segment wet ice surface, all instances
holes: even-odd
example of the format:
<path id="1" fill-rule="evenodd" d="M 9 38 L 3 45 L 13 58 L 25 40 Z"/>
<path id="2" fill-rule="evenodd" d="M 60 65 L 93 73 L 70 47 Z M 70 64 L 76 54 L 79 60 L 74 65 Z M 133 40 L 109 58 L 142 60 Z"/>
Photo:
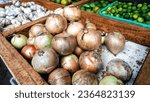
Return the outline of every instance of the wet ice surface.
<path id="1" fill-rule="evenodd" d="M 4 4 L 12 1 L 13 0 L 0 0 L 0 4 Z"/>
<path id="2" fill-rule="evenodd" d="M 123 50 L 123 51 L 118 54 L 116 55 L 118 56 L 115 56 L 111 53 L 109 52 L 105 46 L 102 46 L 102 55 L 103 69 L 98 73 L 99 79 L 103 78 L 101 77 L 103 72 L 105 71 L 107 63 L 112 59 L 117 58 L 119 58 L 123 60 L 128 63 L 133 70 L 133 74 L 131 78 L 126 84 L 131 85 L 133 84 L 137 76 L 139 71 L 140 71 L 140 69 L 142 66 L 149 51 L 149 48 L 145 46 L 140 45 L 133 42 L 127 41 Z"/>

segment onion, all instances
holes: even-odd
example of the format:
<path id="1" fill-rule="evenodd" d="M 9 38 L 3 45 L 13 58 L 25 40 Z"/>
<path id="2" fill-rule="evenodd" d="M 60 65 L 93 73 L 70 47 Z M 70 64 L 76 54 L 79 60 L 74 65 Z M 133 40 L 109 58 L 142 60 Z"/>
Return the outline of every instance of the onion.
<path id="1" fill-rule="evenodd" d="M 99 85 L 123 85 L 124 83 L 119 79 L 114 76 L 110 75 L 109 76 L 105 76 L 99 83 Z"/>
<path id="2" fill-rule="evenodd" d="M 106 72 L 112 75 L 113 75 L 118 78 L 122 80 L 123 81 L 128 81 L 130 78 L 132 74 L 132 70 L 128 63 L 127 63 L 124 61 L 120 59 L 117 58 L 112 60 L 107 64 L 106 68 Z"/>
<path id="3" fill-rule="evenodd" d="M 62 67 L 67 70 L 71 73 L 73 74 L 74 73 L 78 70 L 79 70 L 78 57 L 76 55 L 72 54 L 62 57 L 61 62 L 61 67 Z"/>
<path id="4" fill-rule="evenodd" d="M 20 49 L 26 45 L 27 43 L 27 37 L 24 35 L 20 34 L 16 34 L 16 35 L 12 37 L 11 42 L 11 43 L 15 48 Z"/>
<path id="5" fill-rule="evenodd" d="M 51 14 L 53 15 L 50 15 L 46 21 L 45 26 L 49 32 L 55 35 L 55 34 L 63 32 L 67 27 L 67 22 L 66 18 L 60 15 L 56 14 Z"/>
<path id="6" fill-rule="evenodd" d="M 97 29 L 95 24 L 90 22 L 89 20 L 86 20 L 86 28 L 91 29 L 97 30 L 95 29 Z"/>
<path id="7" fill-rule="evenodd" d="M 105 42 L 106 46 L 110 52 L 114 54 L 115 55 L 116 55 L 123 50 L 125 43 L 125 38 L 121 33 L 117 32 L 111 32 L 113 33 L 109 33 L 106 37 Z"/>
<path id="8" fill-rule="evenodd" d="M 80 68 L 84 69 L 88 71 L 96 73 L 101 69 L 102 63 L 100 52 L 96 51 L 86 51 L 82 53 L 79 58 L 79 62 Z"/>
<path id="9" fill-rule="evenodd" d="M 63 13 L 63 8 L 58 8 L 54 10 L 54 14 L 58 14 L 62 16 L 64 16 Z"/>
<path id="10" fill-rule="evenodd" d="M 78 22 L 71 22 L 68 27 L 67 29 L 67 33 L 76 37 L 79 32 L 83 29 L 84 29 L 84 27 L 82 23 Z"/>
<path id="11" fill-rule="evenodd" d="M 86 50 L 93 50 L 99 48 L 101 45 L 101 36 L 100 35 L 96 30 L 92 29 L 86 29 L 82 30 L 78 33 L 77 38 L 78 45 L 83 49 Z"/>
<path id="12" fill-rule="evenodd" d="M 80 70 L 76 72 L 75 72 L 72 77 L 72 84 L 75 85 L 97 85 L 98 84 L 98 80 L 97 76 L 93 73 L 89 72 L 85 70 Z"/>
<path id="13" fill-rule="evenodd" d="M 51 47 L 51 44 L 53 36 L 49 34 L 50 35 L 45 34 L 43 34 L 41 35 L 36 37 L 34 41 L 34 45 L 36 49 L 49 48 Z"/>
<path id="14" fill-rule="evenodd" d="M 77 42 L 75 37 L 74 36 L 62 33 L 60 34 L 59 34 L 55 36 L 54 37 L 52 40 L 52 48 L 61 55 L 68 55 L 72 53 L 75 49 L 76 45 L 77 47 Z"/>
<path id="15" fill-rule="evenodd" d="M 26 47 L 25 45 L 21 51 L 21 54 L 27 59 L 31 60 L 36 51 L 36 48 L 32 45 L 26 45 Z"/>
<path id="16" fill-rule="evenodd" d="M 49 73 L 56 68 L 59 62 L 59 58 L 55 51 L 53 49 L 49 48 L 45 48 L 37 51 L 36 52 L 31 61 L 31 63 L 35 71 L 37 71 L 39 73 Z"/>
<path id="17" fill-rule="evenodd" d="M 78 56 L 79 56 L 85 51 L 82 49 L 78 46 L 76 46 L 74 53 Z"/>
<path id="18" fill-rule="evenodd" d="M 107 36 L 107 33 L 103 31 L 97 30 L 101 37 L 101 44 L 104 44 L 106 36 Z"/>
<path id="19" fill-rule="evenodd" d="M 73 5 L 69 5 L 69 6 L 64 7 L 64 16 L 70 21 L 76 21 L 80 20 L 81 16 L 81 10 L 77 7 Z"/>
<path id="20" fill-rule="evenodd" d="M 52 85 L 71 85 L 71 77 L 69 73 L 66 69 L 60 68 L 58 68 L 56 69 L 50 73 L 48 79 L 48 83 L 50 83 Z"/>
<path id="21" fill-rule="evenodd" d="M 47 31 L 44 25 L 39 23 L 40 24 L 36 24 L 31 27 L 29 31 L 29 37 L 35 37 L 40 35 L 44 32 L 48 32 Z"/>

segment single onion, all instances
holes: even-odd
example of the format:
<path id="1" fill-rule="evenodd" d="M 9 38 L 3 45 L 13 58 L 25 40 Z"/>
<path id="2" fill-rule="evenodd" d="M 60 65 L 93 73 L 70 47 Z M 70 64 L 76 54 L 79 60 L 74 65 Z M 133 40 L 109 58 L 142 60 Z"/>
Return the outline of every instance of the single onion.
<path id="1" fill-rule="evenodd" d="M 56 52 L 51 48 L 45 48 L 37 51 L 36 52 L 31 61 L 31 63 L 35 71 L 37 71 L 39 73 L 49 73 L 56 68 L 59 62 L 59 58 Z"/>
<path id="2" fill-rule="evenodd" d="M 113 75 L 118 78 L 122 80 L 123 81 L 128 81 L 132 75 L 132 70 L 128 63 L 127 63 L 124 61 L 120 59 L 117 58 L 112 60 L 107 64 L 106 69 L 106 73 Z"/>
<path id="3" fill-rule="evenodd" d="M 86 28 L 91 29 L 97 30 L 95 29 L 97 29 L 95 24 L 90 22 L 89 20 L 86 20 Z"/>
<path id="4" fill-rule="evenodd" d="M 79 58 L 79 62 L 80 68 L 84 69 L 88 71 L 96 73 L 101 69 L 102 63 L 100 52 L 95 50 L 96 51 L 86 51 L 81 54 Z"/>
<path id="5" fill-rule="evenodd" d="M 99 83 L 99 85 L 123 85 L 124 83 L 119 79 L 114 76 L 110 75 L 109 76 L 105 76 Z"/>
<path id="6" fill-rule="evenodd" d="M 36 37 L 34 41 L 34 45 L 36 49 L 49 48 L 51 47 L 51 43 L 53 38 L 53 36 L 49 34 L 47 35 L 48 34 L 43 34 L 41 35 Z"/>
<path id="7" fill-rule="evenodd" d="M 81 10 L 77 7 L 73 5 L 69 5 L 69 6 L 64 7 L 64 16 L 70 21 L 76 21 L 80 20 L 81 16 Z"/>
<path id="8" fill-rule="evenodd" d="M 77 38 L 78 45 L 83 49 L 86 50 L 93 50 L 99 48 L 101 45 L 101 36 L 100 35 L 96 30 L 92 29 L 86 29 L 82 30 L 78 33 Z"/>
<path id="9" fill-rule="evenodd" d="M 78 22 L 71 22 L 68 27 L 67 29 L 67 33 L 76 37 L 79 32 L 83 29 L 84 29 L 84 27 L 82 23 Z"/>
<path id="10" fill-rule="evenodd" d="M 15 48 L 20 49 L 26 45 L 27 43 L 27 37 L 24 35 L 20 34 L 16 34 L 16 35 L 12 37 L 11 42 L 11 43 Z"/>
<path id="11" fill-rule="evenodd" d="M 76 56 L 77 55 L 72 54 L 62 57 L 61 62 L 61 67 L 69 71 L 69 72 L 73 74 L 74 73 L 78 70 L 79 70 L 79 68 L 78 57 Z"/>
<path id="12" fill-rule="evenodd" d="M 52 48 L 61 55 L 69 55 L 70 54 L 74 51 L 76 46 L 77 46 L 77 42 L 75 37 L 74 36 L 62 33 L 59 34 L 55 36 L 54 37 L 52 40 Z"/>
<path id="13" fill-rule="evenodd" d="M 29 37 L 27 40 L 27 45 L 34 45 L 35 37 Z"/>
<path id="14" fill-rule="evenodd" d="M 97 30 L 101 37 L 101 44 L 104 44 L 106 36 L 107 36 L 107 33 L 103 31 L 99 30 Z"/>
<path id="15" fill-rule="evenodd" d="M 35 37 L 40 35 L 44 32 L 48 32 L 43 24 L 39 23 L 40 24 L 36 24 L 31 27 L 29 31 L 29 37 Z"/>
<path id="16" fill-rule="evenodd" d="M 54 10 L 54 14 L 58 14 L 62 16 L 64 16 L 63 13 L 63 8 L 58 8 Z"/>
<path id="17" fill-rule="evenodd" d="M 111 32 L 113 33 L 109 33 L 106 37 L 105 42 L 105 44 L 109 51 L 115 55 L 116 55 L 123 50 L 123 49 L 125 45 L 125 38 L 121 33 L 117 32 Z"/>
<path id="18" fill-rule="evenodd" d="M 36 51 L 36 48 L 32 45 L 26 45 L 26 47 L 25 45 L 21 51 L 21 54 L 27 59 L 31 60 Z"/>
<path id="19" fill-rule="evenodd" d="M 52 85 L 71 85 L 71 77 L 69 73 L 66 69 L 62 68 L 58 68 L 56 69 L 50 73 L 48 79 L 48 83 Z"/>
<path id="20" fill-rule="evenodd" d="M 49 32 L 55 35 L 55 34 L 63 32 L 67 27 L 67 22 L 66 18 L 58 14 L 51 14 L 47 19 L 45 25 L 45 26 Z"/>
<path id="21" fill-rule="evenodd" d="M 79 56 L 85 51 L 82 49 L 78 46 L 76 46 L 75 51 L 74 50 L 75 55 Z"/>
<path id="22" fill-rule="evenodd" d="M 96 75 L 96 74 L 89 72 L 85 70 L 80 70 L 76 72 L 75 72 L 72 77 L 72 84 L 75 85 L 97 85 L 98 83 L 98 79 Z"/>

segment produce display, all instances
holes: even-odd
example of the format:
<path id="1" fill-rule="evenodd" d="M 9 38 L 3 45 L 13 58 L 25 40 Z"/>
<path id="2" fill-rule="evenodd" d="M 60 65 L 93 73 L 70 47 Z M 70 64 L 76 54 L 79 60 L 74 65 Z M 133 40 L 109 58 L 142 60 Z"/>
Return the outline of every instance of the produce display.
<path id="1" fill-rule="evenodd" d="M 3 8 L 0 7 L 0 30 L 1 32 L 7 30 L 12 29 L 19 26 L 32 21 L 48 15 L 52 12 L 49 10 L 48 10 L 42 6 L 34 3 L 35 2 L 25 2 L 21 3 L 21 2 L 17 0 L 13 0 L 11 5 L 6 6 Z"/>
<path id="2" fill-rule="evenodd" d="M 95 1 L 90 3 L 84 4 L 79 8 L 82 10 L 86 10 L 84 11 L 96 13 L 98 14 L 98 11 L 103 8 L 107 6 L 110 2 L 107 1 L 109 0 L 97 0 Z"/>
<path id="3" fill-rule="evenodd" d="M 53 14 L 49 15 L 45 23 L 39 23 L 34 25 L 30 27 L 29 32 L 26 36 L 22 34 L 13 34 L 11 39 L 11 43 L 28 61 L 32 65 L 33 69 L 41 75 L 47 75 L 46 81 L 52 85 L 96 85 L 100 84 L 101 85 L 110 84 L 120 85 L 124 84 L 129 80 L 132 75 L 132 68 L 124 61 L 120 59 L 115 59 L 110 61 L 107 66 L 102 79 L 98 79 L 97 73 L 102 70 L 102 57 L 101 59 L 102 44 L 107 47 L 108 51 L 112 52 L 112 54 L 116 55 L 122 51 L 126 43 L 123 34 L 116 32 L 110 32 L 106 33 L 97 29 L 95 24 L 88 20 L 84 21 L 81 20 L 81 13 L 80 9 L 72 5 L 67 6 L 63 8 L 65 9 L 60 8 L 56 9 Z"/>
<path id="4" fill-rule="evenodd" d="M 101 13 L 106 14 L 113 16 L 115 16 L 119 18 L 122 18 L 131 20 L 136 21 L 141 23 L 150 24 L 150 4 L 145 2 L 146 3 L 138 3 L 136 4 L 135 2 L 135 4 L 131 2 L 118 2 L 114 3 L 114 5 L 109 7 Z"/>
<path id="5" fill-rule="evenodd" d="M 68 5 L 79 1 L 81 0 L 49 0 L 47 1 L 53 2 L 64 5 Z"/>

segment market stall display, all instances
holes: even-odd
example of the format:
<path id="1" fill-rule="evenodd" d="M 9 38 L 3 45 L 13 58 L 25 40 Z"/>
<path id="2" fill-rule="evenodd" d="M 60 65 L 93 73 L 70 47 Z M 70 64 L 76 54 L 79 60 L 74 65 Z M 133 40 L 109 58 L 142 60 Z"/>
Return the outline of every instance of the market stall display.
<path id="1" fill-rule="evenodd" d="M 67 5 L 78 2 L 78 1 L 82 1 L 80 0 L 49 0 L 47 1 L 53 2 L 64 5 Z"/>

